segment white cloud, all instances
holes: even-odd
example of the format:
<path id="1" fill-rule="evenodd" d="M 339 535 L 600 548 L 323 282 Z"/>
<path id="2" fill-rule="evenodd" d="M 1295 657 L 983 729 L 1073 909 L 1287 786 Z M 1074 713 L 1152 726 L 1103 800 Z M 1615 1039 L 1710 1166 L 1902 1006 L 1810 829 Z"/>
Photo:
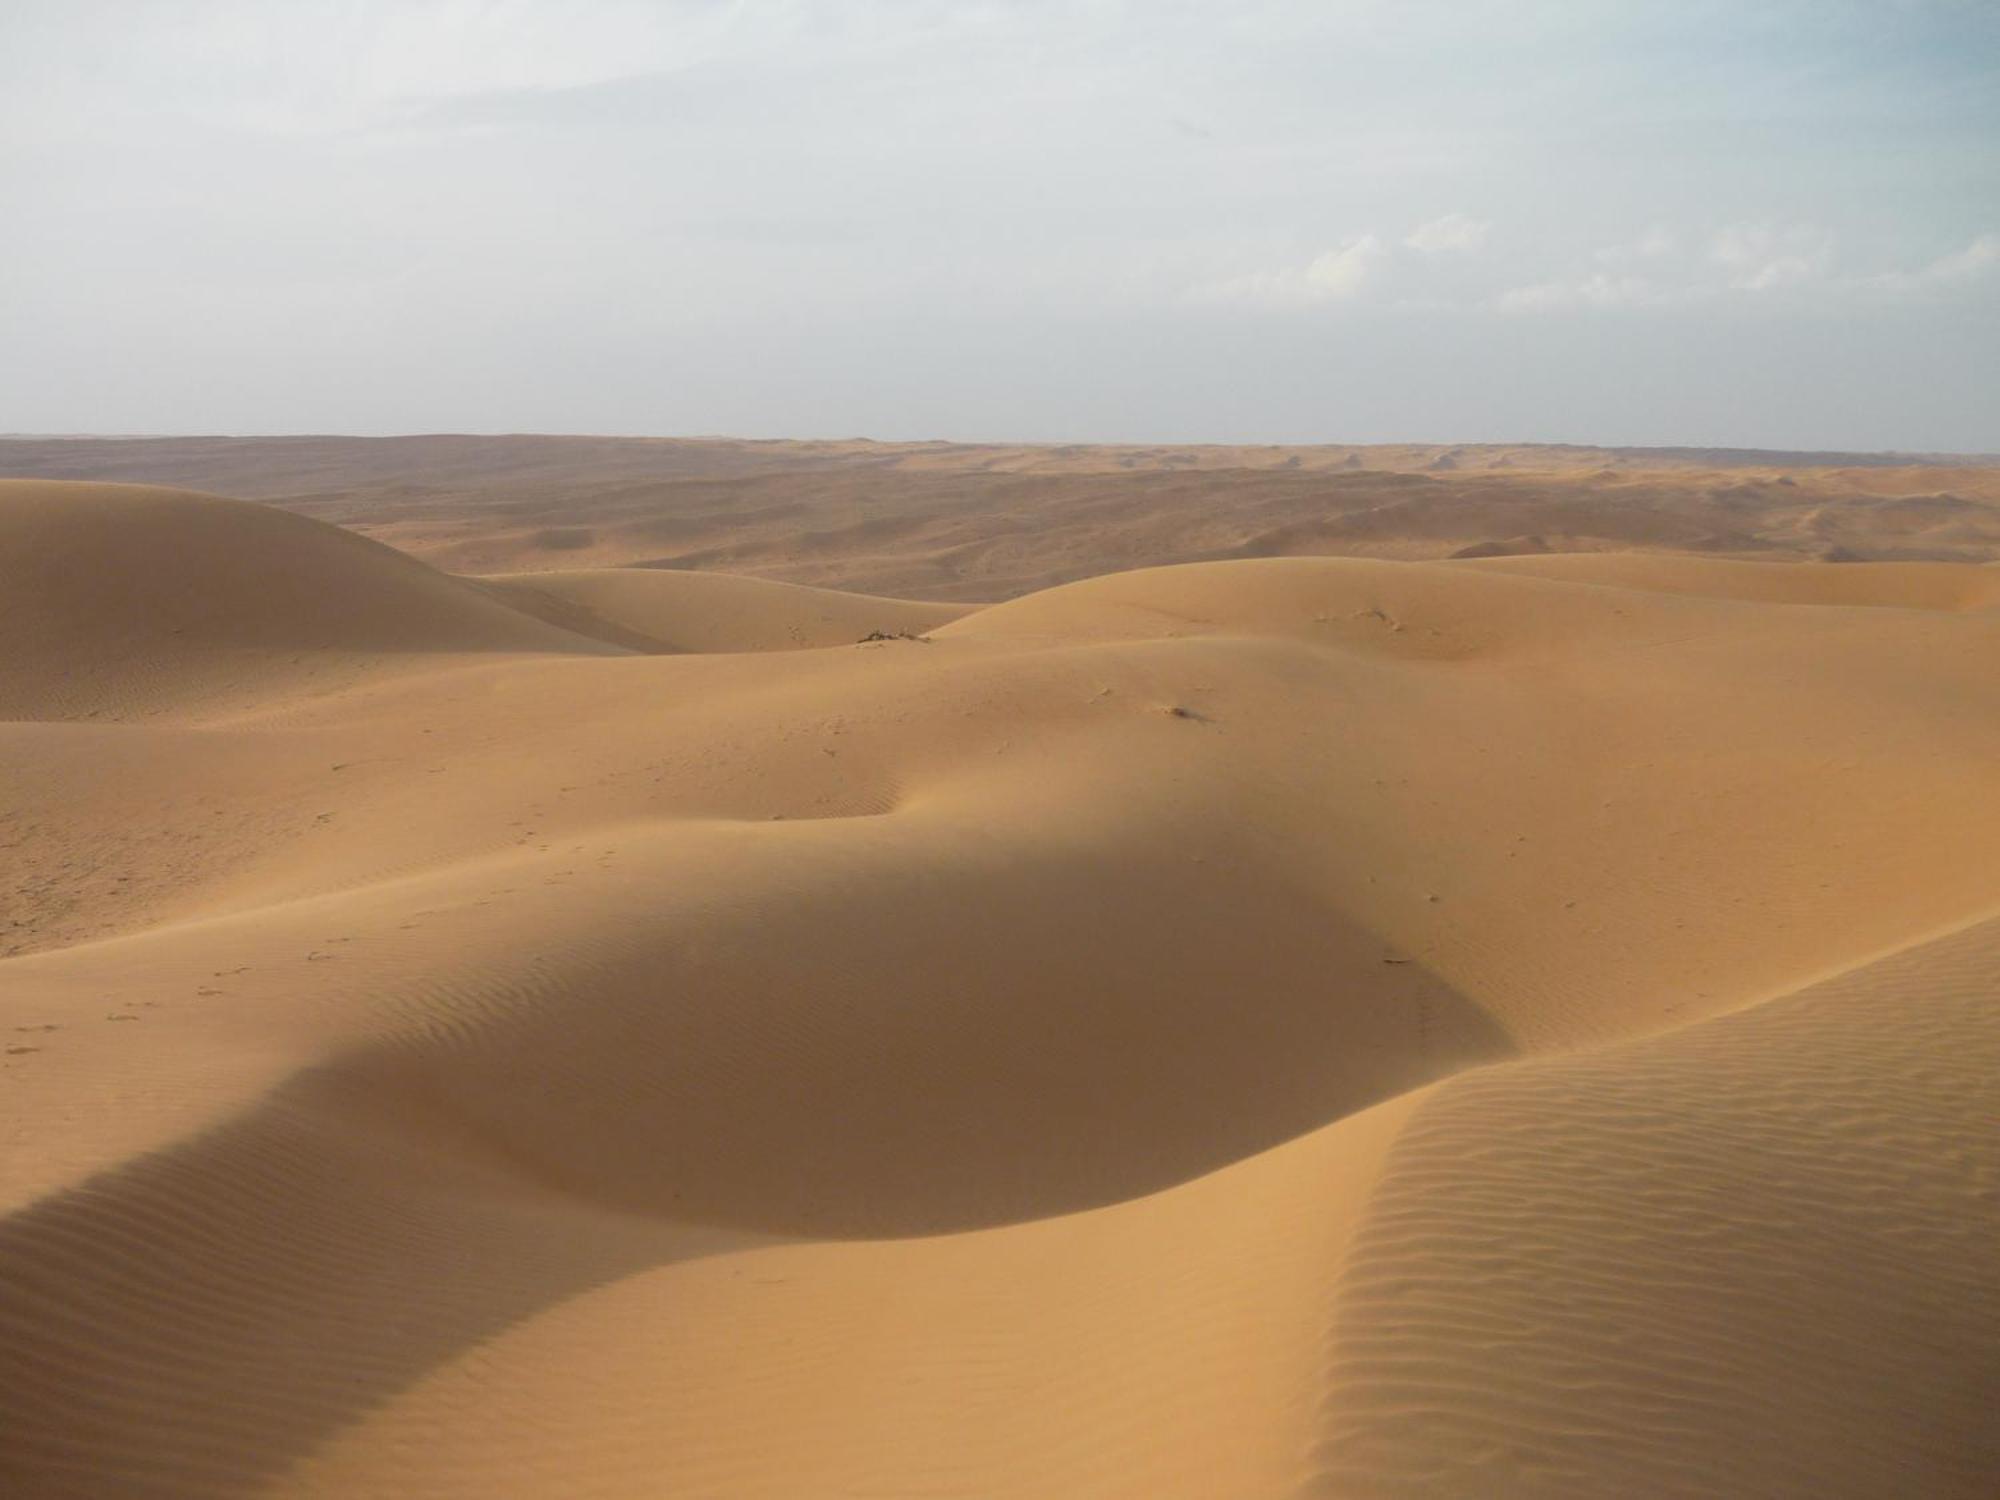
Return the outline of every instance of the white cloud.
<path id="1" fill-rule="evenodd" d="M 2000 233 L 1988 233 L 1916 267 L 1863 274 L 1838 268 L 1836 236 L 1818 225 L 1738 225 L 1674 231 L 1657 225 L 1635 237 L 1586 250 L 1498 257 L 1470 253 L 1483 244 L 1488 225 L 1456 213 L 1420 225 L 1398 241 L 1364 233 L 1303 263 L 1204 283 L 1191 294 L 1195 299 L 1293 307 L 1366 301 L 1391 310 L 1487 308 L 1514 315 L 1627 310 L 1767 300 L 1825 310 L 1868 297 L 1939 295 L 2000 271 Z"/>
<path id="2" fill-rule="evenodd" d="M 1825 278 L 1830 272 L 1835 258 L 1832 236 L 1807 226 L 1778 229 L 1760 226 L 1722 228 L 1711 240 L 1707 259 L 1723 271 L 1728 287 L 1742 291 L 1761 292 Z"/>
<path id="3" fill-rule="evenodd" d="M 1910 292 L 1936 289 L 1973 280 L 2000 268 L 2000 234 L 1988 233 L 1979 236 L 1962 248 L 1938 257 L 1925 265 L 1910 271 L 1896 270 L 1867 279 L 1870 284 L 1889 291 Z"/>
<path id="4" fill-rule="evenodd" d="M 1354 300 L 1377 275 L 1391 253 L 1378 236 L 1368 232 L 1320 254 L 1306 264 L 1273 271 L 1255 272 L 1195 289 L 1197 300 L 1237 301 L 1268 305 L 1303 305 Z"/>
<path id="5" fill-rule="evenodd" d="M 1597 272 L 1573 281 L 1552 281 L 1512 288 L 1500 294 L 1495 305 L 1505 313 L 1532 313 L 1583 307 L 1606 309 L 1663 302 L 1673 299 L 1673 291 L 1643 277 Z"/>
<path id="6" fill-rule="evenodd" d="M 1602 247 L 1593 252 L 1593 258 L 1603 264 L 1614 265 L 1657 262 L 1671 257 L 1679 253 L 1680 243 L 1676 236 L 1662 227 L 1656 226 L 1649 229 L 1637 240 Z"/>
<path id="7" fill-rule="evenodd" d="M 1457 213 L 1450 213 L 1420 226 L 1404 239 L 1404 245 L 1425 255 L 1468 254 L 1478 250 L 1484 243 L 1491 224 Z"/>
<path id="8" fill-rule="evenodd" d="M 1918 274 L 1929 280 L 1953 280 L 1985 273 L 2000 265 L 2000 234 L 1989 233 L 1980 236 L 1963 249 L 1939 258 Z"/>
<path id="9" fill-rule="evenodd" d="M 1591 256 L 1604 270 L 1572 276 L 1558 276 L 1513 287 L 1493 298 L 1493 306 L 1508 313 L 1536 313 L 1580 309 L 1613 309 L 1738 297 L 1810 297 L 1823 306 L 1882 294 L 1911 295 L 1943 292 L 2000 271 L 2000 233 L 1983 233 L 1962 247 L 1916 267 L 1861 274 L 1836 272 L 1836 242 L 1830 233 L 1813 226 L 1727 226 L 1711 233 L 1699 255 L 1682 252 L 1680 239 L 1657 228 L 1636 241 L 1601 247 Z"/>
<path id="10" fill-rule="evenodd" d="M 1453 212 L 1420 225 L 1398 242 L 1387 241 L 1371 230 L 1298 264 L 1273 270 L 1262 270 L 1199 286 L 1191 294 L 1198 300 L 1216 300 L 1292 306 L 1349 302 L 1390 285 L 1401 290 L 1397 306 L 1447 306 L 1453 299 L 1423 294 L 1422 281 L 1434 282 L 1445 273 L 1434 261 L 1468 256 L 1483 244 L 1490 225 Z"/>
<path id="11" fill-rule="evenodd" d="M 1329 251 L 1315 258 L 1305 269 L 1304 280 L 1320 297 L 1351 298 L 1359 292 L 1385 257 L 1386 252 L 1376 235 L 1366 234 L 1337 250 Z"/>

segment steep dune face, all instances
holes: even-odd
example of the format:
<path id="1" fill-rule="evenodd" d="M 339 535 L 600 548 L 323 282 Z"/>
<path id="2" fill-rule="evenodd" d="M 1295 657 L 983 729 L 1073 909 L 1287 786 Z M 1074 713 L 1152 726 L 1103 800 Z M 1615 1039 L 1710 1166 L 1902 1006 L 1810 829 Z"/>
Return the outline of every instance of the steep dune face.
<path id="1" fill-rule="evenodd" d="M 160 521 L 94 614 L 44 568 L 6 643 L 26 687 L 0 741 L 7 776 L 0 1186 L 0 1488 L 26 1496 L 976 1493 L 1102 1496 L 1879 1494 L 1901 1472 L 1937 1496 L 1986 1493 L 2000 1280 L 1988 1256 L 2000 1162 L 1978 1105 L 2000 1038 L 1990 926 L 2000 834 L 2000 618 L 1981 567 L 1791 569 L 1677 559 L 1239 560 L 1105 576 L 974 611 L 669 572 L 579 572 L 467 584 L 304 520 L 189 497 L 47 490 L 7 515 L 17 557 L 98 506 L 97 553 Z M 114 661 L 117 692 L 85 699 L 63 672 Z M 159 707 L 138 723 L 74 722 L 89 705 Z"/>

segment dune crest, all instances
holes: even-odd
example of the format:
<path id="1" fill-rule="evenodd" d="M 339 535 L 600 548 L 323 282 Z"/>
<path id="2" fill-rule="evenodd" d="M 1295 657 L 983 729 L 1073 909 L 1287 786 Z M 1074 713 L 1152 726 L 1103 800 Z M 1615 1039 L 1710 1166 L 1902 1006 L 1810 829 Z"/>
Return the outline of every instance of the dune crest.
<path id="1" fill-rule="evenodd" d="M 880 598 L 711 573 L 590 566 L 462 579 L 306 516 L 173 490 L 0 481 L 0 749 L 7 769 L 0 916 L 0 1491 L 25 1497 L 975 1494 L 1228 1497 L 1712 1495 L 1986 1495 L 2000 1461 L 1985 1414 L 2000 1383 L 2000 1144 L 1979 1122 L 2000 1049 L 1998 587 L 1975 563 L 1800 565 L 1665 556 L 1226 557 L 1077 580 L 982 606 Z"/>

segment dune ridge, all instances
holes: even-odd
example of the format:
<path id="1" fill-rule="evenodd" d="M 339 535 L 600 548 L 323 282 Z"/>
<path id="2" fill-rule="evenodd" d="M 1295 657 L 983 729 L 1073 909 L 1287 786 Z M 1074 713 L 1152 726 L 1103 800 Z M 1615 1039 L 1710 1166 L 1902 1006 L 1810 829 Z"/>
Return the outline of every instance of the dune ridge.
<path id="1" fill-rule="evenodd" d="M 2000 1038 L 1998 587 L 1975 562 L 1818 567 L 1646 554 L 1419 561 L 1344 556 L 1219 559 L 1089 578 L 981 606 L 847 595 L 766 579 L 596 566 L 465 580 L 302 515 L 169 490 L 20 480 L 0 484 L 4 1055 L 0 1055 L 0 1488 L 20 1496 L 965 1494 L 1143 1496 L 1986 1495 L 2000 1463 L 1985 1416 L 2000 1388 L 2000 1143 L 1981 1125 Z"/>

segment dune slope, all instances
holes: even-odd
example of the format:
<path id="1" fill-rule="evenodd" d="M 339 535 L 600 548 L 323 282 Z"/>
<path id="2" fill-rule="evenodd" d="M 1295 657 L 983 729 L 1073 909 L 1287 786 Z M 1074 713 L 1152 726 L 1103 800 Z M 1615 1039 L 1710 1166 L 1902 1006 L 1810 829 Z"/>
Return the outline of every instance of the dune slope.
<path id="1" fill-rule="evenodd" d="M 2000 611 L 1978 566 L 1799 569 L 1664 558 L 1428 563 L 1296 558 L 1194 564 L 1091 579 L 982 609 L 867 599 L 672 571 L 590 570 L 468 583 L 306 519 L 171 491 L 9 485 L 0 544 L 29 582 L 7 601 L 0 944 L 0 1490 L 25 1496 L 974 1494 L 994 1496 L 1841 1495 L 1990 1493 L 2000 1280 L 1990 1255 L 2000 1165 L 1980 1102 L 2000 1045 L 1993 850 L 2000 841 Z"/>

